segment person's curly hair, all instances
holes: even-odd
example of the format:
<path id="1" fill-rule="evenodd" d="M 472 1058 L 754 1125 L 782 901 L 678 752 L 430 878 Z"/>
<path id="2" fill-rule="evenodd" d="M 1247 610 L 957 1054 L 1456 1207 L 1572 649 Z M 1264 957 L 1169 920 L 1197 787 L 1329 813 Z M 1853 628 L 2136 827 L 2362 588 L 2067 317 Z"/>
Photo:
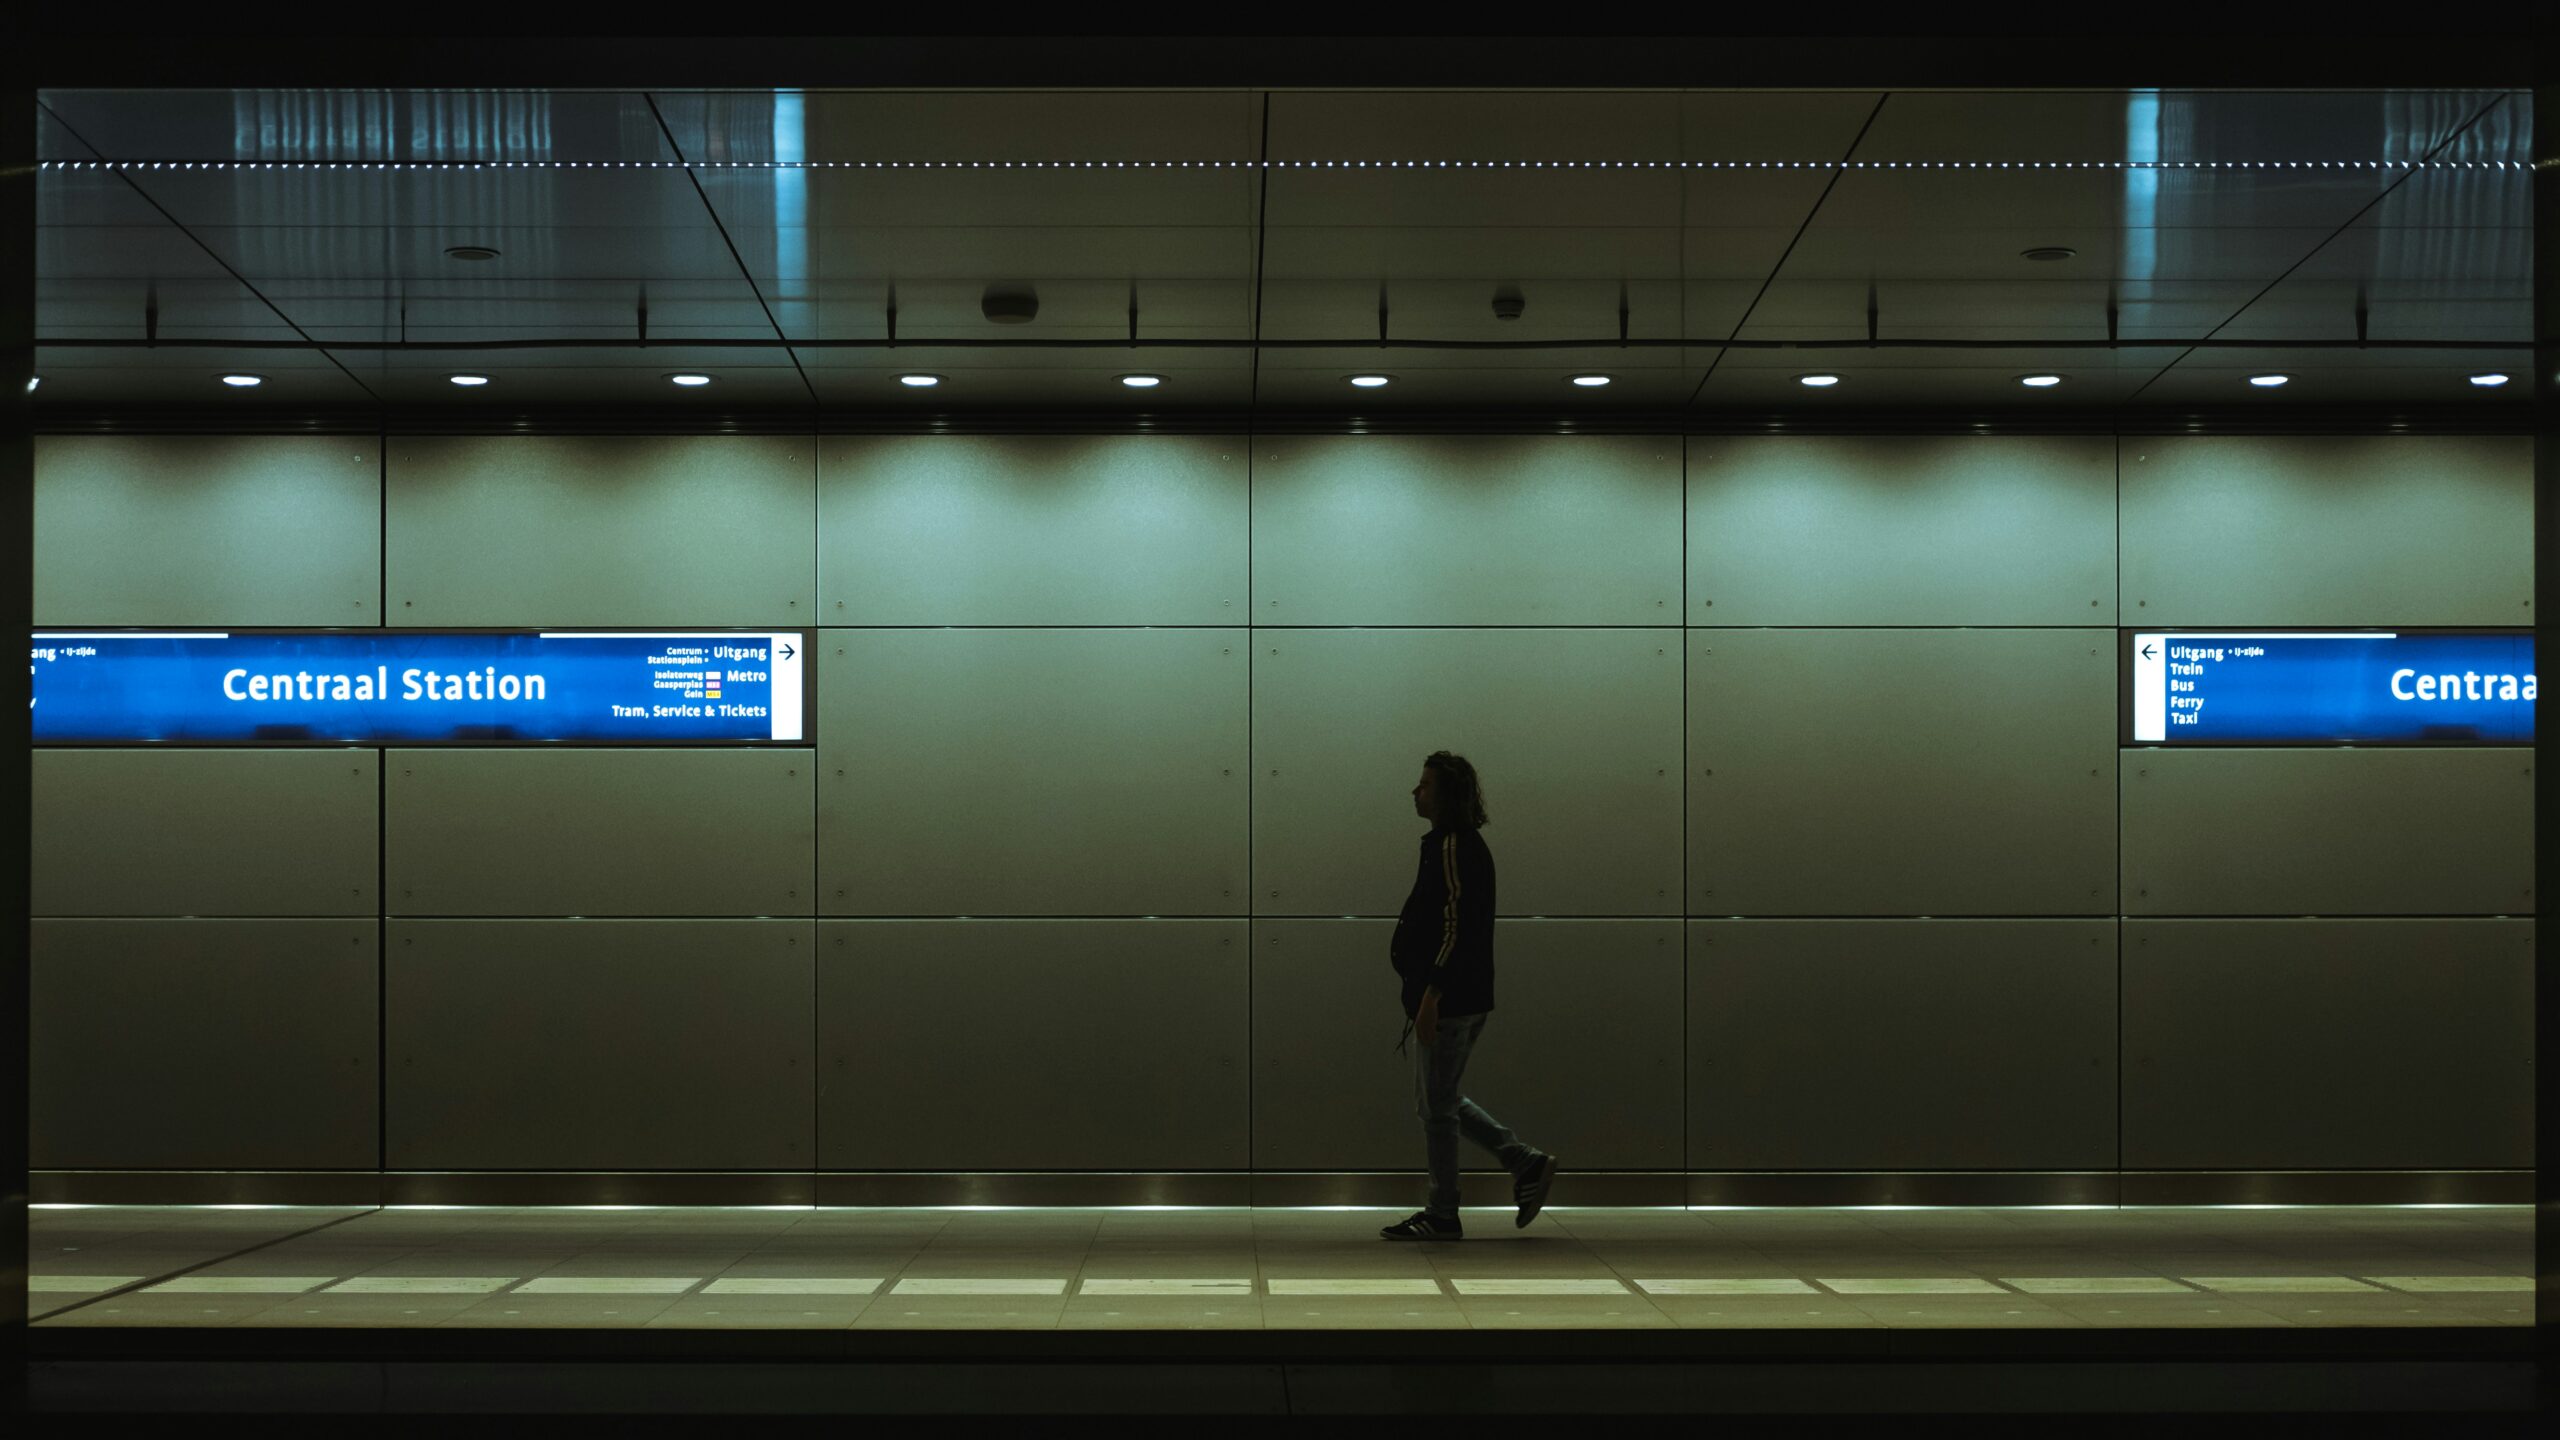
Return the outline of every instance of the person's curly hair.
<path id="1" fill-rule="evenodd" d="M 1434 752 L 1423 761 L 1426 768 L 1437 776 L 1435 793 L 1442 823 L 1463 824 L 1479 828 L 1489 823 L 1481 782 L 1473 766 L 1462 756 L 1444 750 Z"/>

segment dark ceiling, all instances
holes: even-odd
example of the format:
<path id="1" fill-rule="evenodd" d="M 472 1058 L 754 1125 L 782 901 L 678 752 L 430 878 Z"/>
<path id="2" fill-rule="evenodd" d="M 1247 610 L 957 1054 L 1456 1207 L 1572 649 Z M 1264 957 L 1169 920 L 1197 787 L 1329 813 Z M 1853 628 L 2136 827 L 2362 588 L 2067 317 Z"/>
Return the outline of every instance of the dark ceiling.
<path id="1" fill-rule="evenodd" d="M 2047 404 L 2142 412 L 2258 404 L 2523 410 L 2530 390 L 2529 94 L 2519 91 L 1229 91 L 44 91 L 39 98 L 38 412 L 213 405 L 274 410 L 518 411 L 562 407 L 909 413 L 966 411 L 1740 413 L 1824 404 L 1954 411 Z M 1037 292 L 1036 319 L 997 324 L 981 308 L 990 285 Z M 256 390 L 226 391 L 222 372 L 264 375 Z M 1798 383 L 1814 370 L 1844 377 L 1819 394 Z M 1151 392 L 1118 384 L 1131 371 L 1164 376 Z M 2501 390 L 2468 382 L 2484 370 L 2518 377 Z M 1494 313 L 1506 286 L 1521 299 L 1516 320 Z M 691 391 L 664 378 L 688 370 L 714 377 Z"/>

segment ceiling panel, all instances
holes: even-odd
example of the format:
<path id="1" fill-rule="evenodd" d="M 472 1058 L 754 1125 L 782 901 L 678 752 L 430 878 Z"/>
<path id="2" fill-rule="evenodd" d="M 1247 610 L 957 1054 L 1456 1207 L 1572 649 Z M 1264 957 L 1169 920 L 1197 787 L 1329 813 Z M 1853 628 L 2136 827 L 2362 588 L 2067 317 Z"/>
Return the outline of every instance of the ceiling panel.
<path id="1" fill-rule="evenodd" d="M 2252 351 L 2038 351 L 2035 340 L 2104 338 L 2110 297 L 2126 339 L 2351 337 L 2360 294 L 2375 339 L 2522 340 L 2530 331 L 2529 96 L 2494 92 L 1055 92 L 46 92 L 38 142 L 47 160 L 125 159 L 159 169 L 48 169 L 39 176 L 39 327 L 49 338 L 140 339 L 147 297 L 157 296 L 161 338 L 359 341 L 636 340 L 644 290 L 652 347 L 336 353 L 361 384 L 322 356 L 251 352 L 278 381 L 243 403 L 323 396 L 404 404 L 806 405 L 902 413 L 1019 408 L 1525 408 L 1571 414 L 1688 403 L 1715 406 L 2196 404 L 2272 360 Z M 1388 349 L 1244 349 L 915 347 L 913 340 L 1125 340 L 1133 291 L 1143 339 L 1367 341 L 1385 290 L 1391 338 L 1475 343 L 1607 339 L 1655 340 L 1863 338 L 1871 285 L 1882 337 L 2017 341 L 2002 350 Z M 2469 352 L 2278 351 L 2301 381 L 2264 403 L 2344 395 L 2421 402 L 2482 361 Z M 237 355 L 50 347 L 40 404 L 100 402 L 130 372 L 133 404 L 192 394 Z M 678 349 L 665 341 L 886 339 L 893 293 L 901 346 L 796 351 L 749 349 Z M 1035 285 L 1038 319 L 997 326 L 979 308 L 990 281 Z M 671 402 L 662 374 L 680 363 L 718 370 L 718 386 Z M 1793 376 L 1817 365 L 1851 377 L 1831 396 L 1810 396 Z M 2072 375 L 2058 392 L 2020 392 L 2014 376 L 2035 367 Z M 1349 393 L 1343 374 L 1382 366 L 1399 379 L 1384 391 Z M 467 367 L 500 377 L 484 392 L 456 392 L 442 376 Z M 1152 396 L 1115 385 L 1132 368 L 1174 378 Z M 900 369 L 951 374 L 938 393 L 897 386 Z M 1564 393 L 1576 368 L 1615 374 L 1606 390 Z M 1497 319 L 1495 288 L 1518 287 L 1525 313 Z M 452 245 L 494 246 L 497 260 L 453 261 Z M 2078 252 L 2049 264 L 2019 254 L 2049 244 Z M 2482 405 L 2523 398 L 2458 389 Z"/>

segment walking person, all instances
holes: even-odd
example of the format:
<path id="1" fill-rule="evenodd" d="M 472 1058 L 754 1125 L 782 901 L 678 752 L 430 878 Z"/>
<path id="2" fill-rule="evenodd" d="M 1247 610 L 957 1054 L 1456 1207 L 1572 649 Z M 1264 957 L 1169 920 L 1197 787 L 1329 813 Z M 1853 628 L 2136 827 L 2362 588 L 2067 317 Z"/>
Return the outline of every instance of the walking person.
<path id="1" fill-rule="evenodd" d="M 1418 874 L 1391 941 L 1391 962 L 1401 978 L 1407 1037 L 1414 1039 L 1414 1095 L 1425 1138 L 1431 1190 L 1424 1210 L 1379 1232 L 1387 1240 L 1461 1240 L 1457 1135 L 1487 1150 L 1514 1176 L 1515 1226 L 1526 1227 L 1543 1206 L 1557 1170 L 1555 1158 L 1528 1145 L 1460 1092 L 1461 1075 L 1493 1007 L 1494 862 L 1479 829 L 1488 822 L 1476 771 L 1464 757 L 1440 750 L 1426 758 L 1420 779 L 1412 791 L 1416 813 L 1433 824 L 1421 842 Z"/>

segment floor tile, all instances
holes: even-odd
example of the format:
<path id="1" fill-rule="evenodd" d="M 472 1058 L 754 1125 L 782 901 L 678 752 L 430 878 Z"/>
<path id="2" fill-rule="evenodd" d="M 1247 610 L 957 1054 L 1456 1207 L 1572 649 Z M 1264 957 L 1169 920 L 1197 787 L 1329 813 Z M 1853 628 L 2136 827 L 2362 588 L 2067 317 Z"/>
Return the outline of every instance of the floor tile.
<path id="1" fill-rule="evenodd" d="M 332 1296 L 370 1294 L 488 1294 L 504 1288 L 522 1277 L 474 1276 L 413 1276 L 376 1274 L 350 1277 L 318 1293 Z"/>
<path id="2" fill-rule="evenodd" d="M 1624 1283 L 1613 1278 L 1467 1278 L 1453 1278 L 1450 1283 L 1460 1296 L 1518 1296 L 1599 1295 L 1622 1296 L 1630 1293 Z"/>
<path id="3" fill-rule="evenodd" d="M 1691 1278 L 1687 1279 L 1639 1279 L 1634 1284 L 1649 1296 L 1812 1295 L 1821 1293 L 1804 1280 L 1791 1278 Z"/>
<path id="4" fill-rule="evenodd" d="M 1443 1294 L 1437 1279 L 1400 1277 L 1341 1278 L 1271 1277 L 1264 1282 L 1271 1296 L 1437 1296 Z"/>
<path id="5" fill-rule="evenodd" d="M 198 1274 L 176 1278 L 145 1287 L 141 1293 L 148 1295 L 228 1294 L 299 1294 L 329 1283 L 339 1277 L 335 1275 L 300 1276 Z"/>
<path id="6" fill-rule="evenodd" d="M 1845 1296 L 1888 1295 L 1952 1295 L 2001 1293 L 2000 1287 L 1979 1278 L 1940 1276 L 1875 1278 L 1816 1276 L 1820 1285 Z"/>
<path id="7" fill-rule="evenodd" d="M 1067 1278 L 1015 1277 L 980 1277 L 976 1278 L 909 1278 L 899 1280 L 891 1293 L 902 1297 L 925 1296 L 1035 1296 L 1064 1295 L 1068 1285 Z"/>
<path id="8" fill-rule="evenodd" d="M 749 1277 L 725 1276 L 707 1284 L 700 1293 L 711 1295 L 811 1296 L 868 1296 L 876 1293 L 884 1282 L 882 1278 L 797 1276 L 793 1277 Z"/>
<path id="9" fill-rule="evenodd" d="M 568 1276 L 550 1275 L 527 1280 L 512 1293 L 523 1295 L 579 1296 L 672 1295 L 684 1293 L 702 1282 L 703 1276 Z"/>
<path id="10" fill-rule="evenodd" d="M 1057 1321 L 1060 1329 L 1259 1329 L 1265 1324 L 1259 1300 L 1249 1294 L 1215 1298 L 1127 1296 L 1078 1297 L 1069 1301 Z"/>
<path id="11" fill-rule="evenodd" d="M 1189 1278 L 1088 1278 L 1079 1281 L 1077 1288 L 1081 1294 L 1091 1296 L 1132 1296 L 1249 1295 L 1253 1293 L 1253 1281 L 1249 1278 L 1213 1279 Z"/>

